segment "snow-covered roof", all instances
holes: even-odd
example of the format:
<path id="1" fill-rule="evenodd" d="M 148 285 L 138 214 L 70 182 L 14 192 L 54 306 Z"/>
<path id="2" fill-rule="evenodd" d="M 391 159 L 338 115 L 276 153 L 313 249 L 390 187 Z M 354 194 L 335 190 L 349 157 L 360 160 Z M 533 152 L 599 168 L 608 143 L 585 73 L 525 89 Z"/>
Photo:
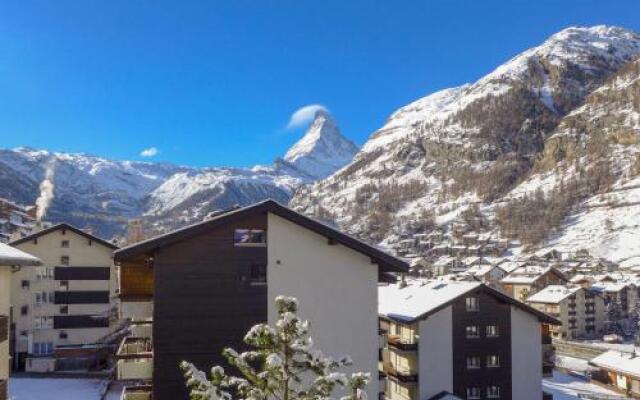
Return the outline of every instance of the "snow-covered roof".
<path id="1" fill-rule="evenodd" d="M 633 355 L 635 354 L 625 353 L 614 350 L 610 350 L 592 359 L 589 363 L 596 366 L 610 370 L 622 372 L 626 374 L 632 375 L 635 377 L 640 377 L 640 357 Z"/>
<path id="2" fill-rule="evenodd" d="M 566 298 L 580 290 L 582 288 L 578 286 L 549 285 L 540 291 L 534 294 L 527 299 L 527 302 L 542 303 L 555 304 L 559 303 Z"/>
<path id="3" fill-rule="evenodd" d="M 597 291 L 602 292 L 606 292 L 613 293 L 618 292 L 624 290 L 629 286 L 629 282 L 597 282 L 592 285 L 591 288 Z"/>
<path id="4" fill-rule="evenodd" d="M 441 257 L 433 263 L 433 266 L 436 267 L 445 266 L 451 262 L 455 260 L 455 258 L 448 256 L 445 256 Z"/>
<path id="5" fill-rule="evenodd" d="M 395 319 L 400 320 L 411 321 L 436 309 L 440 306 L 445 304 L 470 291 L 482 285 L 480 282 L 456 281 L 445 278 L 440 279 L 428 280 L 409 280 L 404 288 L 401 284 L 396 284 L 384 286 L 380 286 L 378 291 L 379 297 L 379 304 L 378 308 L 379 314 Z"/>
<path id="6" fill-rule="evenodd" d="M 500 267 L 508 273 L 512 272 L 526 263 L 527 262 L 521 261 L 507 261 L 499 264 Z"/>
<path id="7" fill-rule="evenodd" d="M 533 283 L 542 276 L 552 269 L 552 267 L 545 267 L 537 265 L 530 265 L 517 268 L 504 278 L 500 281 L 504 283 L 515 284 L 529 284 Z"/>
<path id="8" fill-rule="evenodd" d="M 468 268 L 465 272 L 465 274 L 468 274 L 474 276 L 482 276 L 490 272 L 495 268 L 497 268 L 492 265 L 488 264 L 479 264 Z"/>
<path id="9" fill-rule="evenodd" d="M 10 266 L 15 265 L 27 266 L 32 265 L 40 265 L 41 263 L 40 259 L 27 253 L 15 248 L 5 244 L 0 243 L 0 265 Z"/>

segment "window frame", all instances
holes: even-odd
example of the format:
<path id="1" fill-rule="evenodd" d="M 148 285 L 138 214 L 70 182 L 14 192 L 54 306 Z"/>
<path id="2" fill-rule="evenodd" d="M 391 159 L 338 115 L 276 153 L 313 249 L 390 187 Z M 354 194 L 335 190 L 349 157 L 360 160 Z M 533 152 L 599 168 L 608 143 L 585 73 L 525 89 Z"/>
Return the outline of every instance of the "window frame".
<path id="1" fill-rule="evenodd" d="M 487 399 L 499 399 L 500 397 L 500 386 L 494 385 L 490 386 L 489 385 L 486 389 L 486 393 Z M 493 388 L 494 389 L 496 390 L 494 391 L 498 393 L 491 393 Z"/>
<path id="2" fill-rule="evenodd" d="M 482 391 L 480 387 L 467 387 L 466 390 L 466 395 L 467 400 L 477 400 L 482 398 Z M 474 392 L 478 392 L 476 394 L 472 393 Z"/>
<path id="3" fill-rule="evenodd" d="M 233 241 L 234 247 L 267 247 L 267 229 L 251 228 L 234 228 Z M 242 239 L 238 235 L 245 231 L 249 238 L 252 239 L 254 234 L 261 233 L 261 238 L 262 240 L 258 242 L 254 241 L 250 241 L 244 242 L 240 240 Z"/>
<path id="4" fill-rule="evenodd" d="M 466 360 L 467 370 L 472 370 L 481 369 L 481 358 L 478 356 L 468 356 L 470 357 L 466 357 Z M 477 363 L 471 362 L 471 363 L 469 362 L 473 360 L 473 361 L 477 361 Z"/>
<path id="5" fill-rule="evenodd" d="M 501 364 L 500 363 L 500 356 L 496 354 L 491 354 L 486 356 L 486 364 L 487 368 L 499 368 Z"/>
<path id="6" fill-rule="evenodd" d="M 490 325 L 486 325 L 485 332 L 485 336 L 488 338 L 496 338 L 500 337 L 500 330 L 498 325 L 497 324 L 494 324 Z M 494 334 L 490 333 L 490 329 L 490 328 L 494 328 L 492 329 L 495 333 Z"/>
<path id="7" fill-rule="evenodd" d="M 63 240 L 61 240 L 61 242 L 60 247 L 63 248 L 69 248 L 70 246 L 70 241 L 67 239 Z"/>
<path id="8" fill-rule="evenodd" d="M 267 263 L 255 263 L 250 265 L 249 277 L 249 281 L 251 285 L 259 286 L 267 284 Z M 257 268 L 259 275 L 253 274 Z"/>
<path id="9" fill-rule="evenodd" d="M 477 325 L 467 325 L 465 328 L 465 338 L 468 339 L 476 339 L 480 338 L 480 327 Z M 475 331 L 475 335 L 469 335 L 470 331 Z M 474 328 L 476 329 L 471 329 Z"/>
<path id="10" fill-rule="evenodd" d="M 476 296 L 469 296 L 465 298 L 465 308 L 467 312 L 478 312 L 480 311 L 479 306 L 479 298 Z"/>

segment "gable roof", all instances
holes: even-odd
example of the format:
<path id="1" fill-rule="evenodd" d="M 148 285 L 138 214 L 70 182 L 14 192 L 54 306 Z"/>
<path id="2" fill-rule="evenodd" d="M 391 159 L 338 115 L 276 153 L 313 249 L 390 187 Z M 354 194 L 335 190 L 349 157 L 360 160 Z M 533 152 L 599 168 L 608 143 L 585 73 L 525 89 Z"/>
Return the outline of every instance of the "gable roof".
<path id="1" fill-rule="evenodd" d="M 564 285 L 550 285 L 526 299 L 527 302 L 540 303 L 553 304 L 557 304 L 559 303 L 571 295 L 583 289 L 581 286 L 575 286 L 571 287 Z"/>
<path id="2" fill-rule="evenodd" d="M 481 291 L 499 300 L 510 304 L 536 316 L 540 322 L 556 325 L 561 325 L 558 320 L 528 305 L 512 298 L 483 283 L 475 281 L 459 281 L 446 279 L 422 280 L 417 279 L 408 281 L 407 285 L 403 287 L 399 284 L 378 287 L 379 301 L 378 309 L 381 316 L 405 323 L 411 323 L 424 318 L 439 311 L 466 294 L 477 291 Z"/>
<path id="3" fill-rule="evenodd" d="M 381 250 L 343 233 L 333 228 L 290 209 L 272 200 L 266 200 L 256 204 L 224 213 L 207 220 L 122 248 L 114 253 L 115 262 L 126 260 L 136 256 L 154 251 L 158 249 L 205 233 L 212 229 L 237 220 L 264 213 L 271 213 L 316 233 L 324 236 L 333 242 L 338 243 L 368 256 L 380 266 L 381 270 L 388 272 L 406 272 L 410 266 L 404 261 Z"/>
<path id="4" fill-rule="evenodd" d="M 34 256 L 15 248 L 3 243 L 0 243 L 0 266 L 36 266 L 42 264 L 41 260 Z"/>
<path id="5" fill-rule="evenodd" d="M 30 241 L 34 240 L 40 237 L 59 230 L 65 229 L 73 232 L 77 234 L 85 237 L 95 242 L 103 245 L 112 249 L 117 249 L 118 246 L 106 240 L 93 235 L 86 232 L 69 224 L 65 223 L 61 223 L 52 226 L 11 242 L 10 245 L 14 246 Z"/>

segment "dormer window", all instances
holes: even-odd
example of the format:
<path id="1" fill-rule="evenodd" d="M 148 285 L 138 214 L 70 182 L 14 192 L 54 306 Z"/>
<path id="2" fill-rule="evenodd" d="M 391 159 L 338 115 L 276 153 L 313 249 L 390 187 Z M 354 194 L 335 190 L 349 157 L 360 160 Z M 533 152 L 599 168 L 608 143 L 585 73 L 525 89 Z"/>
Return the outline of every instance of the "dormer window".
<path id="1" fill-rule="evenodd" d="M 266 234 L 265 230 L 259 229 L 236 229 L 234 232 L 234 245 L 240 247 L 257 247 L 266 246 Z"/>

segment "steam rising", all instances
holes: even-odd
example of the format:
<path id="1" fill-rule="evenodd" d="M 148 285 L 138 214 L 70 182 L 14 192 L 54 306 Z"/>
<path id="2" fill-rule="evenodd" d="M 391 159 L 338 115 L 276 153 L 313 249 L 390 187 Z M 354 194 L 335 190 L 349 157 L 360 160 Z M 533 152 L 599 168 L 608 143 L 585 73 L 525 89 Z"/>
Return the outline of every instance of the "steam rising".
<path id="1" fill-rule="evenodd" d="M 54 197 L 54 182 L 55 164 L 55 160 L 51 159 L 46 165 L 45 176 L 43 180 L 40 185 L 40 195 L 36 201 L 37 211 L 36 217 L 39 222 L 45 215 L 50 204 Z"/>

